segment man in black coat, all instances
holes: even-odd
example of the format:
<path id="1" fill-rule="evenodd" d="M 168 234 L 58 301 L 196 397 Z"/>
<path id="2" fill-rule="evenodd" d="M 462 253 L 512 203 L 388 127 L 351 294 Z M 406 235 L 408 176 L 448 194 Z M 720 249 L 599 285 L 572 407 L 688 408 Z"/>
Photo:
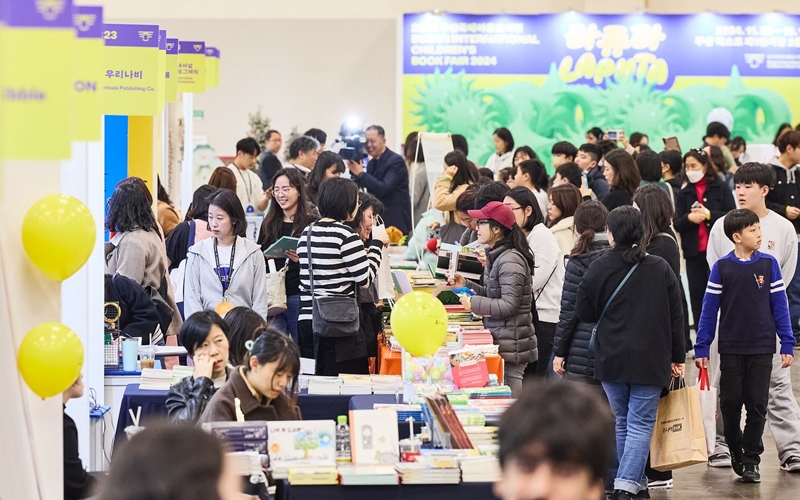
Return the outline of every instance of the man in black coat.
<path id="1" fill-rule="evenodd" d="M 74 421 L 64 410 L 63 417 L 63 440 L 64 462 L 64 500 L 74 500 L 87 498 L 91 496 L 96 486 L 96 480 L 84 468 L 78 452 L 78 432 Z M 84 390 L 82 375 L 80 375 L 73 385 L 64 391 L 62 401 L 65 406 L 69 399 L 82 397 Z"/>
<path id="2" fill-rule="evenodd" d="M 270 130 L 266 133 L 265 142 L 265 147 L 259 162 L 259 175 L 262 181 L 262 187 L 264 191 L 268 190 L 271 186 L 272 178 L 278 170 L 282 169 L 282 164 L 277 155 L 281 148 L 282 144 L 282 138 L 280 133 L 276 130 Z"/>
<path id="3" fill-rule="evenodd" d="M 382 217 L 387 227 L 394 226 L 406 235 L 410 234 L 412 227 L 408 169 L 402 156 L 386 148 L 385 132 L 382 126 L 372 125 L 365 130 L 367 152 L 371 158 L 365 170 L 361 162 L 349 161 L 349 168 L 353 179 L 358 185 L 377 197 L 386 206 Z"/>

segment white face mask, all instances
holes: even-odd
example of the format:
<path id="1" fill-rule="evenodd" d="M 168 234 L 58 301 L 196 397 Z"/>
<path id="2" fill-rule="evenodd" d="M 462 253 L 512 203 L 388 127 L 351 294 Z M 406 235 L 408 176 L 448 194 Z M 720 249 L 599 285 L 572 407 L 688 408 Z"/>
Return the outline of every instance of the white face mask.
<path id="1" fill-rule="evenodd" d="M 693 184 L 696 183 L 702 179 L 705 174 L 701 171 L 686 171 L 686 176 L 689 182 Z"/>

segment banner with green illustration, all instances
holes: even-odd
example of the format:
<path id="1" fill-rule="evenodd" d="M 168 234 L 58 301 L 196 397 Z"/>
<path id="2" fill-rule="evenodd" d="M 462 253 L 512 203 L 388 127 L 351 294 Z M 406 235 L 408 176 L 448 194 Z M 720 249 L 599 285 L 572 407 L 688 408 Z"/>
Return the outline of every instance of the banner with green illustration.
<path id="1" fill-rule="evenodd" d="M 749 144 L 772 143 L 779 124 L 800 121 L 800 16 L 779 14 L 751 15 L 720 15 L 708 13 L 695 15 L 611 15 L 567 14 L 490 16 L 428 13 L 404 15 L 402 97 L 404 135 L 414 131 L 449 132 L 467 137 L 470 159 L 481 165 L 494 151 L 492 131 L 500 126 L 510 128 L 517 146 L 529 145 L 550 168 L 550 149 L 554 143 L 565 139 L 576 145 L 584 144 L 586 132 L 593 127 L 646 133 L 653 148 L 660 151 L 661 138 L 676 136 L 684 150 L 701 144 L 709 117 L 722 116 L 732 123 L 732 136 L 742 135 Z"/>

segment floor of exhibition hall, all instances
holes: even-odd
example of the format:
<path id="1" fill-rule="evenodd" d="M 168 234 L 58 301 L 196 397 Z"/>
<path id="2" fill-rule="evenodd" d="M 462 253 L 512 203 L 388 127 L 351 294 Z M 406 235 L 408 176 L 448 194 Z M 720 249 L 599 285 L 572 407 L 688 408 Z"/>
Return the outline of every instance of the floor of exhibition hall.
<path id="1" fill-rule="evenodd" d="M 790 500 L 800 499 L 800 474 L 781 472 L 774 440 L 768 430 L 764 433 L 764 451 L 760 468 L 762 484 L 742 484 L 730 468 L 717 469 L 700 465 L 674 471 L 674 490 L 651 491 L 652 499 L 706 500 L 749 499 Z M 800 400 L 800 363 L 791 367 L 794 396 Z M 691 365 L 690 376 L 696 377 L 697 372 L 691 357 L 687 359 L 687 372 Z M 800 350 L 794 352 L 800 355 Z"/>

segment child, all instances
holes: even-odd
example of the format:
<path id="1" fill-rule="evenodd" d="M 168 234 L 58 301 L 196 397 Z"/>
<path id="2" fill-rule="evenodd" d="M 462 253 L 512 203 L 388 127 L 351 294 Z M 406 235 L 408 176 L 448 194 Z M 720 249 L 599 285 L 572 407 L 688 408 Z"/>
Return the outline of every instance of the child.
<path id="1" fill-rule="evenodd" d="M 709 348 L 714 337 L 717 314 L 721 307 L 719 348 L 720 358 L 720 409 L 723 419 L 725 439 L 731 452 L 731 463 L 734 470 L 746 483 L 760 483 L 759 462 L 764 447 L 761 439 L 765 424 L 776 329 L 781 341 L 782 368 L 791 367 L 795 340 L 792 333 L 784 284 L 777 259 L 758 250 L 761 246 L 761 230 L 758 216 L 748 209 L 732 210 L 724 219 L 724 233 L 735 245 L 734 250 L 714 264 L 705 294 L 695 348 L 697 368 L 708 368 Z M 748 413 L 744 433 L 740 430 L 741 410 L 743 403 Z"/>

